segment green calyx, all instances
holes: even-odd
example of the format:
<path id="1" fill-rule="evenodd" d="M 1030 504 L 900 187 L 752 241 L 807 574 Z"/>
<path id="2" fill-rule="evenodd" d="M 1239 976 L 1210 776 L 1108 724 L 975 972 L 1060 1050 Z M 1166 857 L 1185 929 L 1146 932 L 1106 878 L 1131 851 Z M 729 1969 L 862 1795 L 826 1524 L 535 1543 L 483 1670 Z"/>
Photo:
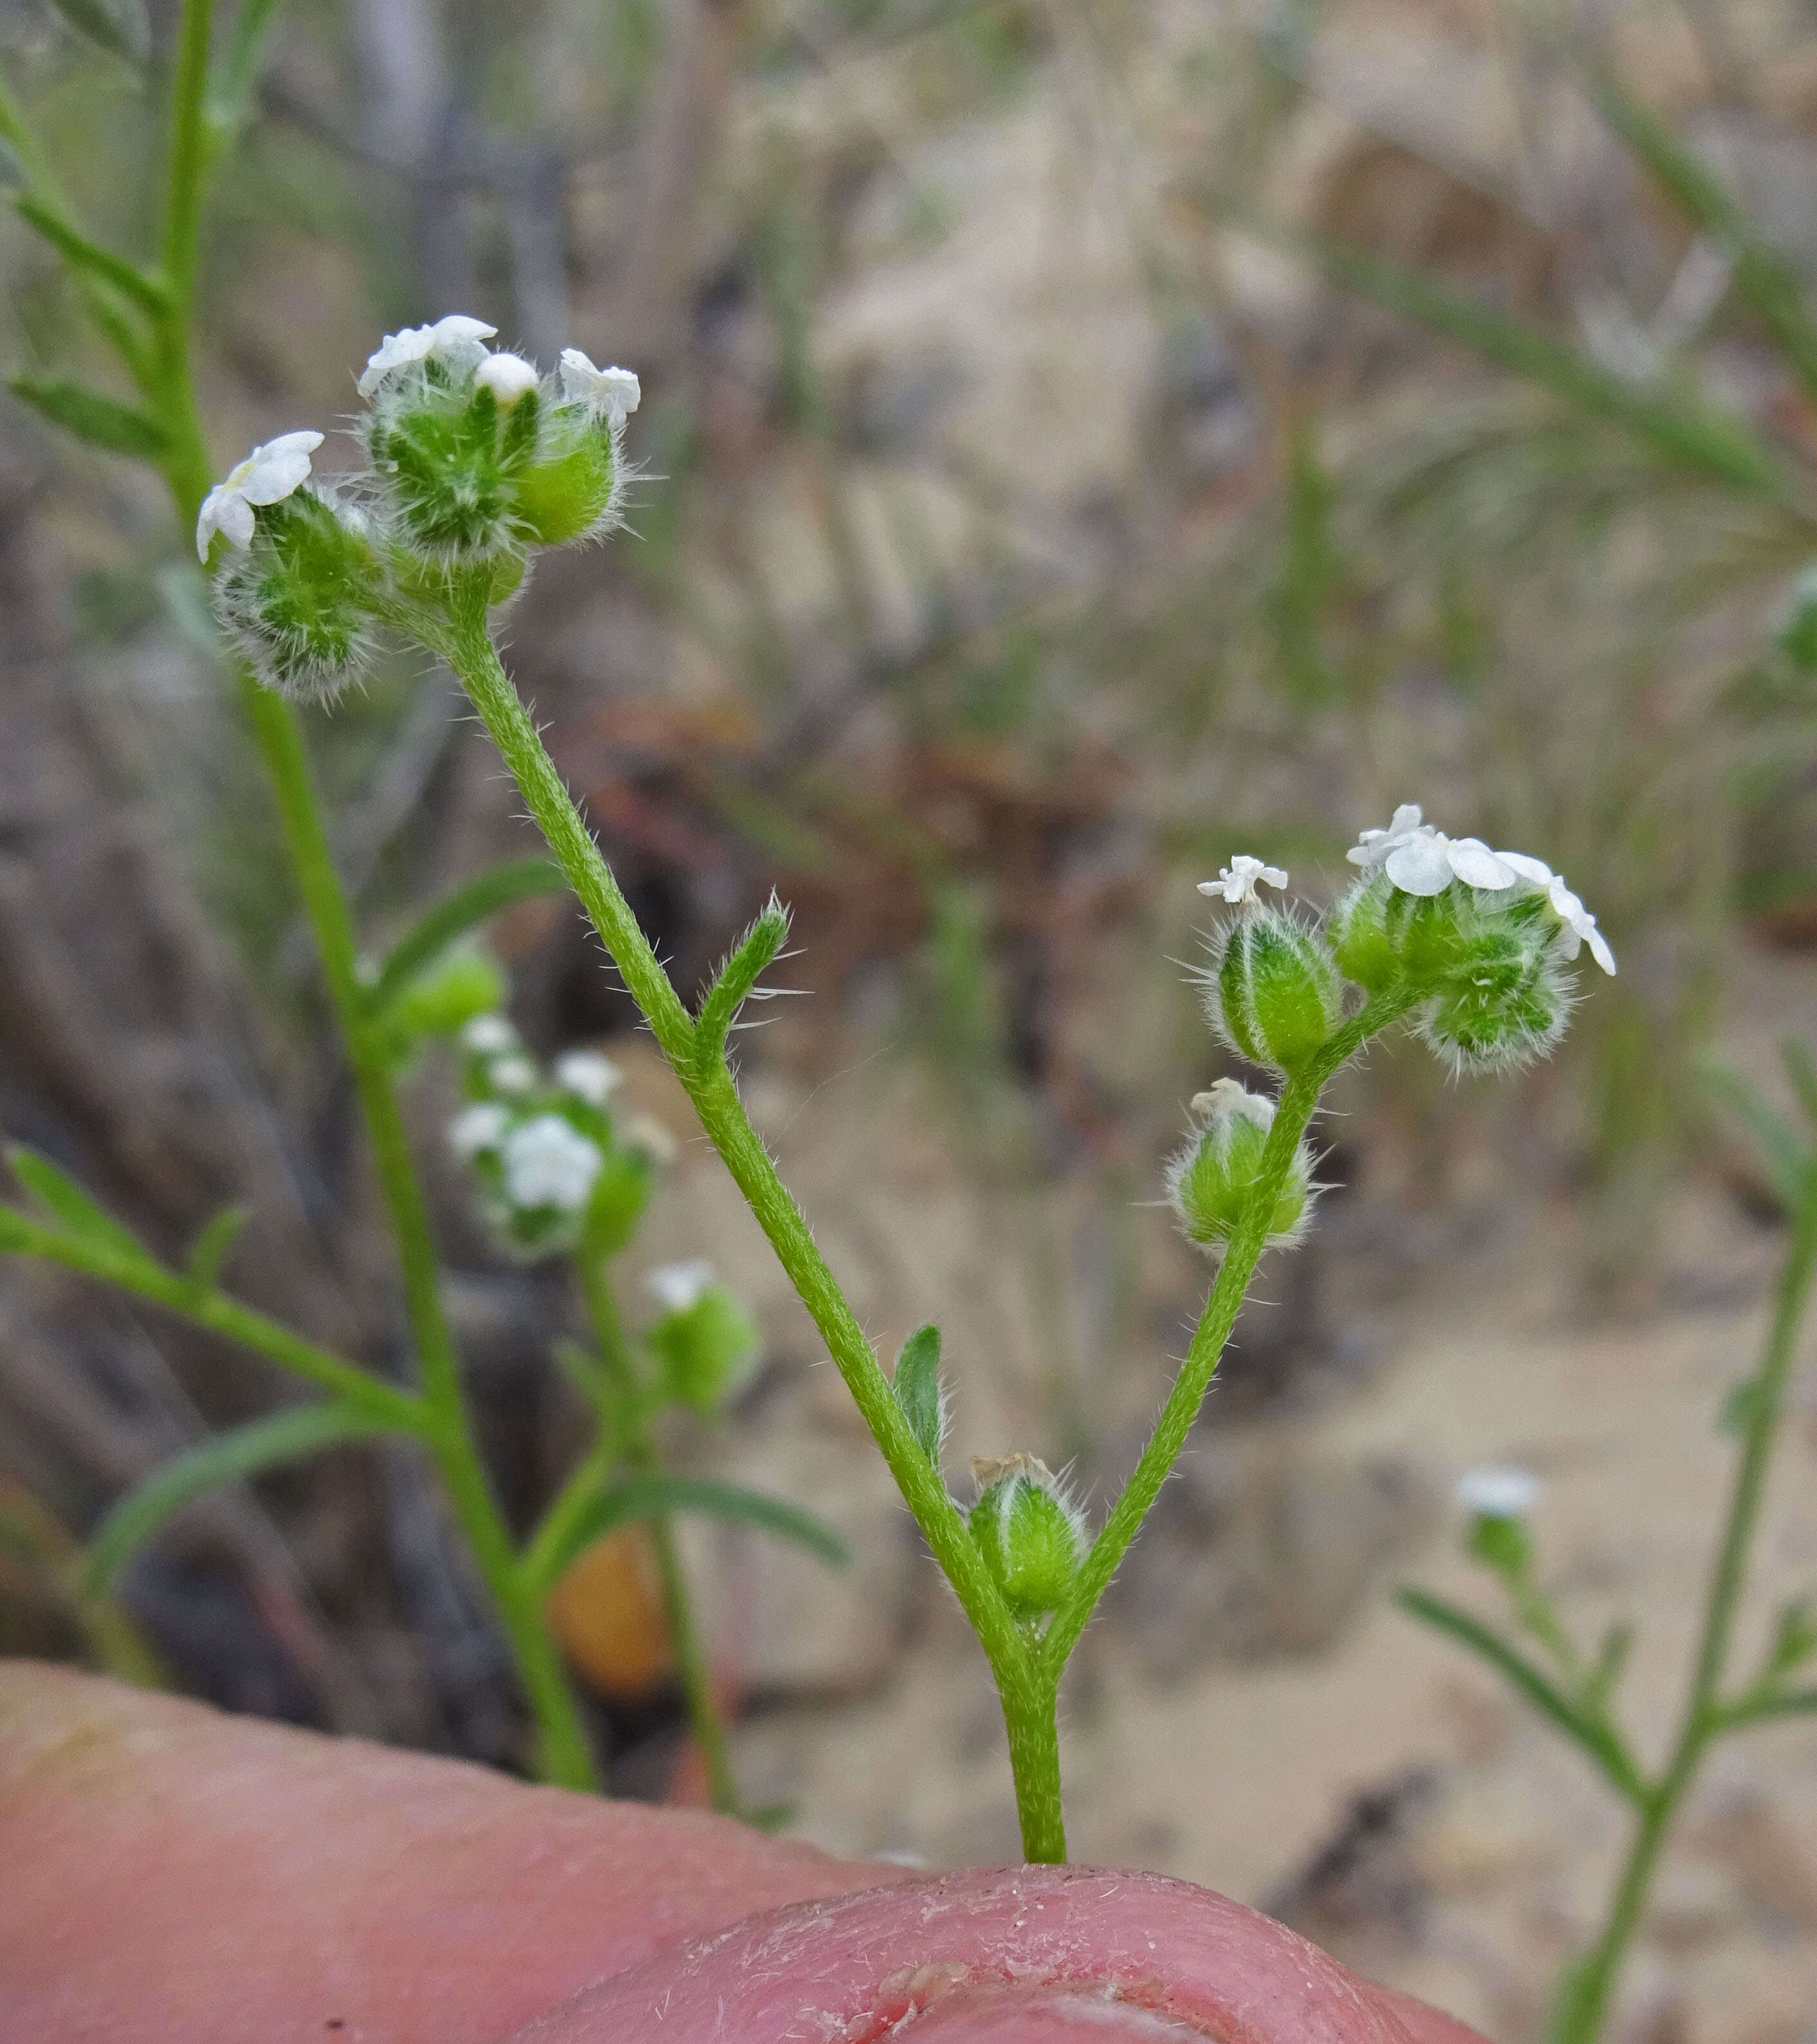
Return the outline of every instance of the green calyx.
<path id="1" fill-rule="evenodd" d="M 1335 966 L 1322 937 L 1285 912 L 1252 907 L 1223 932 L 1217 964 L 1212 1019 L 1235 1050 L 1254 1063 L 1289 1073 L 1302 1069 L 1323 1047 L 1342 1016 L 1342 987 Z"/>
<path id="2" fill-rule="evenodd" d="M 988 1569 L 1016 1619 L 1031 1623 L 1056 1610 L 1072 1584 L 1085 1544 L 1082 1516 L 1064 1494 L 1057 1479 L 1038 1459 L 1019 1454 L 996 1462 L 974 1462 L 974 1473 L 985 1487 L 969 1516 L 970 1530 Z"/>
<path id="3" fill-rule="evenodd" d="M 662 1385 L 667 1397 L 705 1416 L 713 1415 L 742 1381 L 757 1358 L 760 1339 L 755 1325 L 739 1299 L 723 1285 L 709 1285 L 690 1304 L 664 1313 L 649 1330 L 647 1341 L 660 1366 Z"/>
<path id="4" fill-rule="evenodd" d="M 363 673 L 371 661 L 379 584 L 378 567 L 362 521 L 306 488 L 258 510 L 252 544 L 229 552 L 215 579 L 213 599 L 223 629 L 263 683 L 294 698 L 313 701 L 328 697 Z"/>
<path id="5" fill-rule="evenodd" d="M 1215 1256 L 1220 1256 L 1243 1218 L 1262 1174 L 1263 1158 L 1273 1115 L 1273 1102 L 1249 1093 L 1232 1081 L 1223 1079 L 1193 1103 L 1204 1117 L 1203 1128 L 1171 1161 L 1167 1181 L 1170 1201 L 1187 1237 Z M 1283 1246 L 1297 1239 L 1308 1216 L 1312 1192 L 1311 1154 L 1301 1143 L 1268 1216 L 1266 1245 Z"/>
<path id="6" fill-rule="evenodd" d="M 599 528 L 611 509 L 617 478 L 611 434 L 584 408 L 551 402 L 534 388 L 503 405 L 484 384 L 432 363 L 387 395 L 376 411 L 369 432 L 369 453 L 396 513 L 396 536 L 404 548 L 444 565 L 521 555 L 527 548 L 567 544 Z"/>

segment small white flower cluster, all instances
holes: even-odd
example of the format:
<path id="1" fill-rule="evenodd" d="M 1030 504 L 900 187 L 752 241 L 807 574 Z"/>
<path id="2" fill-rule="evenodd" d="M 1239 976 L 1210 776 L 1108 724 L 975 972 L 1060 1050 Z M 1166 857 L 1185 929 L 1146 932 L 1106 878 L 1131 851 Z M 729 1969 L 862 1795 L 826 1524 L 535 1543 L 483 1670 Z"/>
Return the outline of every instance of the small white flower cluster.
<path id="1" fill-rule="evenodd" d="M 620 446 L 626 418 L 642 402 L 642 386 L 630 370 L 598 367 L 577 348 L 563 348 L 559 373 L 547 379 L 524 356 L 486 348 L 497 328 L 460 312 L 386 335 L 359 372 L 359 395 L 373 405 L 368 437 L 376 510 L 371 515 L 311 482 L 311 462 L 321 433 L 285 433 L 257 447 L 209 492 L 196 521 L 196 551 L 206 563 L 217 532 L 233 554 L 246 554 L 259 536 L 259 513 L 309 487 L 334 513 L 376 575 L 388 571 L 386 540 L 404 550 L 455 561 L 567 543 L 611 529 L 617 522 L 623 488 Z M 383 457 L 386 436 L 419 415 L 464 405 L 476 392 L 490 394 L 501 415 L 501 440 L 492 472 L 475 481 L 440 473 L 432 453 L 426 479 L 418 443 L 402 467 Z M 257 632 L 240 619 L 234 635 L 265 682 L 302 694 L 281 663 L 259 661 Z M 503 421 L 533 393 L 542 393 L 543 417 L 530 432 L 504 432 Z M 570 455 L 590 445 L 596 456 L 578 473 Z M 306 580 L 309 569 L 289 561 L 286 572 Z M 330 693 L 313 676 L 310 693 Z"/>
<path id="2" fill-rule="evenodd" d="M 645 1285 L 665 1315 L 691 1311 L 716 1282 L 713 1266 L 707 1258 L 693 1258 L 677 1263 L 658 1266 L 647 1273 Z"/>
<path id="3" fill-rule="evenodd" d="M 674 1150 L 668 1132 L 645 1116 L 602 1120 L 623 1081 L 619 1067 L 598 1052 L 576 1048 L 560 1055 L 547 1079 L 505 1015 L 494 1011 L 471 1018 L 460 1031 L 460 1043 L 468 1058 L 468 1085 L 479 1091 L 451 1119 L 446 1130 L 450 1148 L 482 1175 L 486 1212 L 506 1243 L 519 1252 L 544 1253 L 567 1247 L 613 1149 L 636 1151 L 655 1163 L 667 1162 Z"/>
<path id="4" fill-rule="evenodd" d="M 1381 870 L 1400 891 L 1417 897 L 1436 897 L 1455 880 L 1485 892 L 1504 893 L 1519 886 L 1544 896 L 1560 926 L 1559 952 L 1567 960 L 1574 959 L 1585 943 L 1600 970 L 1612 976 L 1617 970 L 1614 955 L 1594 916 L 1561 877 L 1541 860 L 1524 854 L 1494 851 L 1477 837 L 1454 840 L 1425 821 L 1418 804 L 1399 806 L 1386 829 L 1366 829 L 1346 857 L 1366 873 Z"/>

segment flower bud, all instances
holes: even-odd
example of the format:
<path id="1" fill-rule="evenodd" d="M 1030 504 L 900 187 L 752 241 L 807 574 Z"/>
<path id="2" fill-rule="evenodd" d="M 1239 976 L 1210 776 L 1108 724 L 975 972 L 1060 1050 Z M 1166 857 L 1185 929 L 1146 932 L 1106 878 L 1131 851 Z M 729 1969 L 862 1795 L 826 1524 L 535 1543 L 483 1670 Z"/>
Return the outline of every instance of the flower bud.
<path id="1" fill-rule="evenodd" d="M 1221 1079 L 1192 1103 L 1195 1112 L 1204 1118 L 1201 1129 L 1170 1162 L 1166 1177 L 1169 1197 L 1187 1236 L 1215 1258 L 1221 1258 L 1254 1194 L 1275 1108 L 1271 1100 L 1250 1093 L 1234 1080 Z M 1303 1141 L 1298 1147 L 1268 1220 L 1266 1247 L 1286 1246 L 1296 1239 L 1307 1224 L 1313 1190 L 1311 1153 Z"/>
<path id="2" fill-rule="evenodd" d="M 308 487 L 258 509 L 255 527 L 248 545 L 230 548 L 213 582 L 213 601 L 221 628 L 262 682 L 295 699 L 325 701 L 362 677 L 371 662 L 378 568 L 363 517 Z"/>
<path id="3" fill-rule="evenodd" d="M 710 1265 L 698 1260 L 650 1272 L 647 1283 L 665 1309 L 647 1331 L 647 1343 L 659 1363 L 663 1387 L 670 1398 L 710 1416 L 748 1375 L 759 1354 L 759 1332 L 736 1295 L 714 1281 Z"/>
<path id="4" fill-rule="evenodd" d="M 369 428 L 368 445 L 373 470 L 382 482 L 396 516 L 398 536 L 408 547 L 444 566 L 511 553 L 517 544 L 513 523 L 515 478 L 533 459 L 540 413 L 533 391 L 502 409 L 494 393 L 470 371 L 457 374 L 432 359 L 382 391 Z"/>
<path id="5" fill-rule="evenodd" d="M 1253 908 L 1244 912 L 1221 933 L 1216 970 L 1216 998 L 1207 997 L 1211 1018 L 1232 1048 L 1254 1063 L 1292 1073 L 1303 1067 L 1323 1047 L 1342 1016 L 1342 993 L 1337 971 L 1321 937 L 1285 912 Z"/>
<path id="6" fill-rule="evenodd" d="M 1506 1070 L 1523 1064 L 1549 1051 L 1563 1033 L 1572 1002 L 1565 976 L 1546 945 L 1530 928 L 1523 930 L 1511 918 L 1506 925 L 1482 928 L 1469 939 L 1439 997 L 1421 1014 L 1416 1026 L 1422 1039 L 1462 1073 Z"/>
<path id="7" fill-rule="evenodd" d="M 969 1516 L 970 1529 L 987 1567 L 1016 1618 L 1026 1623 L 1056 1610 L 1073 1581 L 1085 1546 L 1084 1516 L 1051 1471 L 1034 1457 L 1019 1453 L 1004 1458 L 974 1460 L 973 1469 L 981 1492 Z"/>
<path id="8" fill-rule="evenodd" d="M 1465 1548 L 1469 1554 L 1512 1581 L 1524 1574 L 1531 1562 L 1531 1549 L 1527 1522 L 1538 1495 L 1538 1482 L 1527 1471 L 1511 1466 L 1477 1468 L 1466 1473 L 1457 1485 L 1456 1500 L 1469 1520 Z"/>

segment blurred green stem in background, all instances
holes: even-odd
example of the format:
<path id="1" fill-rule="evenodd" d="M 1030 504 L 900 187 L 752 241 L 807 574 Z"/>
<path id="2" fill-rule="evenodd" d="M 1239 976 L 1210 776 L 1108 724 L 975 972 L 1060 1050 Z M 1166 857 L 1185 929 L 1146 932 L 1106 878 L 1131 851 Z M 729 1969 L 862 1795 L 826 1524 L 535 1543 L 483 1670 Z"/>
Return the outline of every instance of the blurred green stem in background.
<path id="1" fill-rule="evenodd" d="M 236 661 L 233 668 L 245 715 L 274 790 L 292 872 L 321 957 L 326 983 L 353 1076 L 401 1265 L 406 1315 L 421 1374 L 422 1392 L 406 1423 L 436 1460 L 452 1509 L 494 1603 L 538 1728 L 538 1769 L 548 1781 L 582 1789 L 598 1786 L 590 1746 L 574 1692 L 535 1591 L 526 1581 L 475 1440 L 441 1299 L 439 1261 L 375 1008 L 358 976 L 356 934 L 323 824 L 295 712 Z M 0 96 L 0 130 L 29 173 L 20 210 L 63 255 L 89 307 L 140 390 L 147 408 L 138 413 L 84 392 L 87 439 L 153 458 L 167 481 L 186 548 L 213 474 L 194 386 L 191 355 L 202 212 L 209 168 L 240 126 L 255 76 L 259 45 L 275 10 L 271 0 L 249 0 L 240 10 L 218 69 L 211 74 L 213 0 L 182 0 L 171 86 L 159 271 L 148 273 L 90 243 L 74 225 L 17 110 Z"/>

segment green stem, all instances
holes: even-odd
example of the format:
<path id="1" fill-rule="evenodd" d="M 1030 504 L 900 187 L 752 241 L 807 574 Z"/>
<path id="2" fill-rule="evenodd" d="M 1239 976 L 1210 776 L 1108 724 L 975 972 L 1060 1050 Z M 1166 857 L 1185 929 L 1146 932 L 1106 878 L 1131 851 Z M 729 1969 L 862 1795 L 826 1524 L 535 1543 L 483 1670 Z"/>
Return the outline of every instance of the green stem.
<path id="1" fill-rule="evenodd" d="M 648 1521 L 650 1536 L 655 1553 L 665 1616 L 678 1678 L 695 1739 L 705 1763 L 713 1807 L 724 1815 L 740 1817 L 743 1810 L 730 1762 L 725 1731 L 713 1691 L 710 1672 L 693 1612 L 692 1598 L 670 1520 L 664 1514 Z M 641 1399 L 636 1373 L 611 1285 L 606 1258 L 583 1248 L 579 1261 L 582 1285 L 610 1393 L 609 1404 L 623 1419 L 623 1459 L 637 1471 L 651 1473 L 662 1466 Z M 601 1420 L 605 1445 L 610 1447 L 607 1414 L 602 1400 Z"/>
<path id="2" fill-rule="evenodd" d="M 200 1289 L 182 1274 L 166 1270 L 148 1256 L 135 1257 L 37 1224 L 10 1210 L 5 1215 L 0 1252 L 25 1254 L 49 1261 L 146 1299 L 186 1320 L 260 1354 L 386 1427 L 421 1435 L 425 1427 L 425 1409 L 421 1399 L 310 1342 L 282 1324 L 213 1289 Z"/>
<path id="3" fill-rule="evenodd" d="M 1817 1266 L 1817 1171 L 1814 1171 L 1799 1212 L 1734 1477 L 1724 1533 L 1710 1581 L 1696 1668 L 1678 1738 L 1664 1774 L 1646 1797 L 1603 1932 L 1590 1954 L 1565 1978 L 1551 2031 L 1554 2044 L 1592 2044 L 1600 2032 L 1618 1978 L 1641 1919 L 1661 1849 L 1710 1743 L 1727 1725 L 1729 1713 L 1719 1698 L 1749 1561 L 1755 1538 L 1800 1325 Z"/>
<path id="4" fill-rule="evenodd" d="M 536 1599 L 523 1579 L 509 1533 L 476 1446 L 440 1293 L 438 1257 L 387 1060 L 358 976 L 355 931 L 323 827 L 297 720 L 288 704 L 238 669 L 243 705 L 274 790 L 289 859 L 322 959 L 327 985 L 351 1068 L 401 1263 L 407 1317 L 422 1375 L 424 1411 L 420 1431 L 434 1454 L 457 1519 L 497 1610 L 539 1728 L 540 1766 L 546 1778 L 575 1788 L 597 1787 L 595 1766 L 580 1709 Z M 174 90 L 161 257 L 171 309 L 159 328 L 156 374 L 173 442 L 166 476 L 186 535 L 192 530 L 211 471 L 194 386 L 190 349 L 207 137 L 205 117 L 212 0 L 184 0 Z"/>
<path id="5" fill-rule="evenodd" d="M 1064 1864 L 1067 1857 L 1057 1721 L 1057 1681 L 1041 1675 L 1029 1681 L 1007 1681 L 998 1678 L 1025 1859 L 1033 1864 Z"/>
<path id="6" fill-rule="evenodd" d="M 1137 1466 L 1108 1513 L 1068 1594 L 1041 1640 L 1041 1659 L 1055 1680 L 1184 1448 L 1223 1351 L 1266 1239 L 1270 1218 L 1326 1082 L 1367 1039 L 1404 1012 L 1407 1003 L 1377 999 L 1369 1003 L 1338 1031 L 1308 1069 L 1284 1082 L 1254 1191 L 1233 1233 L 1181 1369 Z"/>
<path id="7" fill-rule="evenodd" d="M 487 578 L 483 573 L 456 585 L 457 613 L 451 631 L 427 617 L 409 619 L 406 628 L 447 658 L 511 772 L 529 809 L 728 1170 L 813 1320 L 915 1517 L 1001 1681 L 1006 1669 L 1032 1681 L 1036 1663 L 939 1475 L 913 1437 L 874 1352 L 744 1111 L 723 1057 L 696 1059 L 693 1026 L 576 809 L 496 653 L 486 628 Z"/>

